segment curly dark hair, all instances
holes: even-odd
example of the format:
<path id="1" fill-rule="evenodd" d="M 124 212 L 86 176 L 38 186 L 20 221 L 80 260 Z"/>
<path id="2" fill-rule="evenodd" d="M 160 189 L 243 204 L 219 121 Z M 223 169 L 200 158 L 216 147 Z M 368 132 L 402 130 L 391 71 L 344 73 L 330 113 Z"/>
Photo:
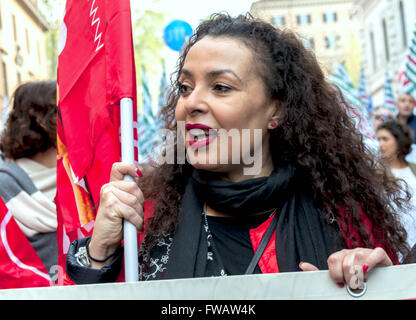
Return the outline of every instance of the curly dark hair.
<path id="1" fill-rule="evenodd" d="M 279 101 L 279 127 L 271 132 L 270 147 L 274 163 L 291 163 L 305 178 L 304 184 L 310 186 L 316 205 L 345 222 L 346 228 L 353 227 L 358 231 L 359 239 L 349 236 L 356 247 L 360 241 L 364 247 L 374 248 L 374 242 L 365 226 L 360 215 L 360 207 L 372 223 L 374 236 L 387 250 L 388 254 L 393 258 L 399 253 L 406 256 L 409 250 L 406 241 L 407 235 L 396 214 L 396 209 L 406 205 L 407 198 L 401 197 L 399 184 L 387 174 L 387 169 L 382 165 L 378 164 L 376 159 L 367 148 L 347 111 L 349 107 L 339 90 L 327 81 L 313 53 L 305 48 L 300 39 L 291 31 L 277 29 L 270 24 L 247 15 L 233 18 L 226 14 L 217 14 L 201 23 L 183 50 L 178 62 L 176 77 L 172 79 L 172 84 L 167 104 L 162 111 L 162 117 L 167 128 L 176 133 L 175 107 L 179 98 L 180 76 L 186 56 L 193 45 L 205 37 L 224 37 L 239 40 L 249 48 L 253 53 L 257 69 L 264 82 L 267 96 Z M 192 169 L 189 163 L 183 164 L 164 164 L 157 167 L 141 181 L 141 187 L 147 199 L 154 201 L 154 216 L 145 224 L 146 232 L 145 250 L 149 253 L 161 236 L 174 232 L 178 223 L 178 208 Z M 346 216 L 340 216 L 338 209 L 342 205 Z"/>
<path id="2" fill-rule="evenodd" d="M 406 125 L 397 120 L 391 120 L 381 123 L 377 128 L 377 132 L 383 129 L 388 131 L 392 134 L 395 139 L 397 143 L 397 156 L 399 160 L 405 160 L 405 158 L 411 151 L 413 140 L 413 133 L 411 129 Z"/>
<path id="3" fill-rule="evenodd" d="M 15 91 L 11 99 L 12 107 L 0 139 L 0 148 L 5 158 L 16 159 L 25 157 L 30 158 L 39 152 L 43 152 L 52 147 L 56 147 L 56 116 L 57 112 L 56 81 L 40 81 L 38 82 L 30 82 L 20 85 Z"/>

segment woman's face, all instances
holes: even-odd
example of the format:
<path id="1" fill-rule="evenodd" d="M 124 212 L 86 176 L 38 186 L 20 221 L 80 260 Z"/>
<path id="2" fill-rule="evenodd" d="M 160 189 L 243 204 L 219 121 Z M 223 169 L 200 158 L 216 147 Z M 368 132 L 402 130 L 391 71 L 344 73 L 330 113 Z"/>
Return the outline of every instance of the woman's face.
<path id="1" fill-rule="evenodd" d="M 397 159 L 398 146 L 395 137 L 388 130 L 384 129 L 379 129 L 376 134 L 379 144 L 380 151 L 383 158 L 389 161 L 391 161 Z"/>
<path id="2" fill-rule="evenodd" d="M 180 129 L 182 122 L 183 133 L 188 160 L 195 168 L 223 173 L 229 180 L 244 180 L 243 175 L 258 176 L 267 175 L 271 172 L 262 174 L 266 167 L 272 165 L 269 147 L 269 131 L 272 117 L 276 112 L 276 103 L 266 97 L 264 84 L 256 69 L 256 64 L 251 50 L 239 40 L 223 37 L 215 38 L 206 36 L 195 44 L 189 51 L 180 74 L 180 90 L 181 94 L 176 107 L 175 116 Z M 255 169 L 256 165 L 260 171 L 252 170 L 251 174 L 244 170 L 250 167 Z"/>

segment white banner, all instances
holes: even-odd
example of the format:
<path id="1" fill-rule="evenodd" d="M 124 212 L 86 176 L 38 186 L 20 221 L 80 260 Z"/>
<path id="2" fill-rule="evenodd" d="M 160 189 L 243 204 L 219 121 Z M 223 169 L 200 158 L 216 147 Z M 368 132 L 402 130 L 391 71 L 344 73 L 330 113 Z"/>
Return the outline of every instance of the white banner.
<path id="1" fill-rule="evenodd" d="M 369 272 L 366 290 L 361 297 L 352 297 L 346 287 L 340 288 L 330 279 L 328 271 L 304 272 L 261 275 L 236 276 L 174 280 L 152 281 L 133 283 L 120 283 L 53 287 L 47 288 L 33 288 L 0 290 L 0 300 L 14 299 L 45 300 L 141 300 L 281 300 L 343 300 L 348 299 L 357 300 L 366 299 L 373 300 L 392 299 L 397 300 L 416 299 L 416 264 L 405 265 L 374 269 Z"/>

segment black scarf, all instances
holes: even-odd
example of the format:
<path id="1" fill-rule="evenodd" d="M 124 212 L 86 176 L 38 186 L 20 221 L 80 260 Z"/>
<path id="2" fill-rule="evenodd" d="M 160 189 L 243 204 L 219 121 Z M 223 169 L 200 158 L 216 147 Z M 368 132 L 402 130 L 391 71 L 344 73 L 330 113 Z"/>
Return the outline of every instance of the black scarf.
<path id="1" fill-rule="evenodd" d="M 289 166 L 280 166 L 268 177 L 247 180 L 237 183 L 228 182 L 219 180 L 216 175 L 211 173 L 195 170 L 189 180 L 181 202 L 178 226 L 174 236 L 166 272 L 164 279 L 186 278 L 210 276 L 207 271 L 207 235 L 204 227 L 202 211 L 205 202 L 213 209 L 232 215 L 249 215 L 277 208 L 276 247 L 276 255 L 280 272 L 286 272 L 299 271 L 299 262 L 309 262 L 321 269 L 328 269 L 327 259 L 330 254 L 346 247 L 337 223 L 329 224 L 323 213 L 315 207 L 311 197 L 304 190 L 302 180 L 293 167 Z"/>

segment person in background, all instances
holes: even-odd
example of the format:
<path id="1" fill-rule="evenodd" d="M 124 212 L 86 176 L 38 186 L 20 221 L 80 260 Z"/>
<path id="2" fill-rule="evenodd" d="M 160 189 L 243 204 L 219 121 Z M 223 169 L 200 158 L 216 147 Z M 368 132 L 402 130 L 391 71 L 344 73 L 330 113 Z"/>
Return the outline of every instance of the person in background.
<path id="1" fill-rule="evenodd" d="M 0 196 L 13 216 L 16 222 L 29 241 L 48 271 L 53 265 L 57 265 L 57 241 L 56 237 L 57 219 L 54 199 L 56 192 L 56 118 L 57 114 L 56 93 L 56 81 L 44 81 L 40 82 L 30 82 L 20 85 L 15 91 L 12 97 L 12 108 L 0 138 L 0 149 L 5 160 L 0 166 Z"/>
<path id="2" fill-rule="evenodd" d="M 413 113 L 415 105 L 415 98 L 411 95 L 407 93 L 402 93 L 398 98 L 396 104 L 397 112 L 398 110 L 397 116 L 397 120 L 406 125 L 408 125 L 413 132 L 413 144 L 415 144 L 416 142 L 416 118 L 414 114 Z"/>
<path id="3" fill-rule="evenodd" d="M 412 145 L 410 153 L 406 156 L 406 160 L 412 162 L 416 163 L 416 118 L 413 112 L 414 112 L 415 103 L 415 99 L 412 95 L 407 93 L 402 93 L 398 98 L 396 104 L 397 112 L 397 118 L 401 123 L 409 126 L 413 133 L 413 138 Z"/>
<path id="4" fill-rule="evenodd" d="M 382 158 L 390 169 L 394 177 L 405 181 L 404 190 L 407 186 L 411 199 L 407 213 L 402 213 L 400 218 L 402 219 L 403 224 L 407 231 L 408 237 L 408 243 L 410 247 L 415 246 L 416 242 L 416 164 L 406 160 L 406 157 L 410 152 L 413 139 L 413 134 L 410 128 L 406 125 L 397 120 L 389 120 L 380 124 L 377 130 L 376 135 L 379 142 L 380 150 Z"/>

